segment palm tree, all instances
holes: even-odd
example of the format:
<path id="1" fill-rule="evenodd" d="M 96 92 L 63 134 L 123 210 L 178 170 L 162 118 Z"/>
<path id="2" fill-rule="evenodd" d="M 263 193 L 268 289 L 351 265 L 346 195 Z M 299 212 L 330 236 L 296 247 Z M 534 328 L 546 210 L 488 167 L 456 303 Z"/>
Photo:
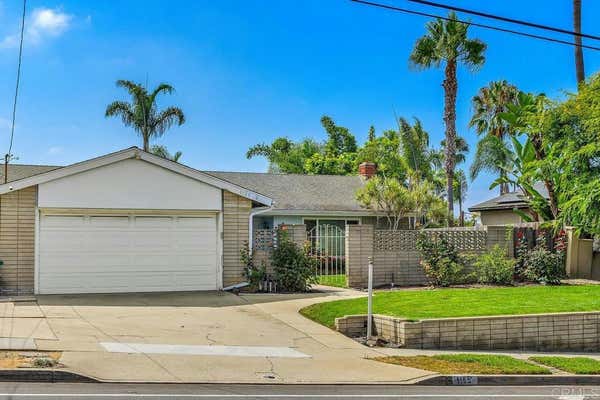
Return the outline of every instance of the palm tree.
<path id="1" fill-rule="evenodd" d="M 473 114 L 469 123 L 469 127 L 474 127 L 478 135 L 492 135 L 504 140 L 510 134 L 515 133 L 508 122 L 501 118 L 501 114 L 508 111 L 507 104 L 517 104 L 518 88 L 505 80 L 490 82 L 488 86 L 481 88 L 476 96 L 473 97 L 472 102 Z"/>
<path id="2" fill-rule="evenodd" d="M 421 180 L 431 179 L 433 175 L 433 171 L 435 152 L 429 146 L 429 134 L 424 129 L 419 118 L 414 118 L 414 123 L 412 126 L 404 117 L 397 118 L 400 147 L 399 145 L 399 150 L 408 168 L 413 171 L 413 175 L 416 179 Z"/>
<path id="3" fill-rule="evenodd" d="M 446 146 L 445 168 L 448 199 L 449 222 L 453 225 L 453 181 L 455 165 L 456 141 L 456 100 L 458 88 L 457 77 L 457 66 L 461 63 L 474 71 L 485 62 L 484 54 L 486 46 L 481 40 L 467 38 L 469 24 L 458 21 L 455 13 L 451 12 L 446 20 L 438 19 L 427 24 L 427 33 L 417 41 L 409 59 L 411 64 L 417 68 L 426 69 L 433 67 L 438 67 L 445 62 L 445 77 L 443 83 L 445 94 L 444 115 Z"/>
<path id="4" fill-rule="evenodd" d="M 578 84 L 585 80 L 584 64 L 582 44 L 582 37 L 578 35 L 574 35 L 575 45 L 575 55 L 576 77 Z M 573 17 L 574 31 L 579 34 L 581 34 L 581 0 L 573 0 Z"/>
<path id="5" fill-rule="evenodd" d="M 441 142 L 441 146 L 440 150 L 436 152 L 434 163 L 437 170 L 433 180 L 436 188 L 440 194 L 447 196 L 445 185 L 445 179 L 444 172 L 440 170 L 445 163 L 446 151 L 446 141 L 444 138 Z M 466 157 L 469 151 L 469 145 L 463 137 L 457 135 L 455 142 L 456 149 L 454 159 L 454 165 L 457 166 L 464 163 L 466 161 Z M 456 172 L 453 181 L 453 191 L 456 191 Z M 457 200 L 456 193 L 453 193 L 454 199 L 452 200 Z"/>
<path id="6" fill-rule="evenodd" d="M 506 178 L 509 170 L 511 169 L 514 159 L 513 153 L 505 141 L 494 135 L 486 135 L 478 142 L 474 160 L 470 168 L 470 174 L 471 180 L 475 180 L 480 173 L 485 171 L 495 174 L 499 177 L 500 194 L 506 194 L 509 190 L 509 185 Z"/>
<path id="7" fill-rule="evenodd" d="M 474 162 L 471 168 L 471 179 L 475 179 L 481 171 L 486 171 L 495 173 L 501 178 L 505 177 L 507 164 L 511 159 L 511 153 L 506 143 L 507 138 L 515 133 L 514 127 L 501 116 L 509 110 L 508 106 L 517 104 L 519 91 L 517 87 L 504 80 L 490 82 L 487 86 L 480 89 L 477 95 L 473 97 L 472 102 L 473 114 L 469 123 L 469 127 L 474 127 L 478 135 L 485 135 L 478 143 Z M 500 194 L 508 193 L 509 189 L 508 184 L 500 184 Z"/>
<path id="8" fill-rule="evenodd" d="M 172 154 L 170 153 L 166 147 L 167 146 L 161 145 L 153 145 L 150 150 L 151 153 L 157 156 L 170 160 L 170 161 L 179 162 L 180 157 L 182 156 L 182 152 L 180 151 L 175 152 L 177 153 Z"/>
<path id="9" fill-rule="evenodd" d="M 158 85 L 150 94 L 143 85 L 126 80 L 117 80 L 116 85 L 127 90 L 131 96 L 132 99 L 131 103 L 123 101 L 115 101 L 108 105 L 105 112 L 106 117 L 120 116 L 125 126 L 132 126 L 137 133 L 142 137 L 143 143 L 143 150 L 148 152 L 150 149 L 150 142 L 153 138 L 162 136 L 174 123 L 181 125 L 185 122 L 185 116 L 180 108 L 171 106 L 159 111 L 157 108 L 156 99 L 160 94 L 171 94 L 175 91 L 171 85 L 164 83 Z"/>
<path id="10" fill-rule="evenodd" d="M 465 202 L 468 190 L 468 185 L 466 175 L 462 169 L 458 169 L 455 173 L 454 180 L 454 190 L 453 194 L 459 206 L 459 213 L 460 225 L 462 226 L 464 225 L 463 206 L 464 202 Z"/>

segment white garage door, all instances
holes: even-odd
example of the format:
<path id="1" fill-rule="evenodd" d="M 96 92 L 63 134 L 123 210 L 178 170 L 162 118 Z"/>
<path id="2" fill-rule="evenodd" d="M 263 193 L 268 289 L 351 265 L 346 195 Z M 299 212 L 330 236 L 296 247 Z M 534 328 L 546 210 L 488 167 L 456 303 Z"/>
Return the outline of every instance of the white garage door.
<path id="1" fill-rule="evenodd" d="M 39 294 L 66 293 L 90 293 L 213 290 L 217 288 L 217 244 L 216 217 L 119 215 L 115 216 L 95 215 L 42 215 L 40 221 L 39 252 Z"/>

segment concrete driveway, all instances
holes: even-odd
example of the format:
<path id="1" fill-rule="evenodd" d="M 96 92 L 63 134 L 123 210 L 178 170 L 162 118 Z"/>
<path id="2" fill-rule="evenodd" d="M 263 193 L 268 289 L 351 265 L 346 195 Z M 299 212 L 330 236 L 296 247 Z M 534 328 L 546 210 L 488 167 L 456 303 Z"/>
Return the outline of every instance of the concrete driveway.
<path id="1" fill-rule="evenodd" d="M 362 383 L 408 381 L 430 374 L 419 370 L 375 362 L 367 359 L 382 354 L 302 317 L 297 310 L 312 303 L 362 294 L 346 290 L 333 290 L 322 293 L 295 295 L 235 295 L 221 292 L 64 296 L 39 296 L 37 303 L 0 303 L 0 337 L 4 337 L 4 347 L 34 346 L 41 350 L 63 350 L 61 361 L 67 368 L 99 379 L 112 381 L 203 382 Z"/>

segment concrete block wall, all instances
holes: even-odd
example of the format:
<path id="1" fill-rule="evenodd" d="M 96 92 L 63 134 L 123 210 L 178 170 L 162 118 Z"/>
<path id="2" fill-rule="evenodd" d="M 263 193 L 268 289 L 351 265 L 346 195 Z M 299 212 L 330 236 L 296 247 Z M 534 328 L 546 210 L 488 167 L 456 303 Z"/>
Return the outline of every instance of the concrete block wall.
<path id="1" fill-rule="evenodd" d="M 419 253 L 414 248 L 412 243 L 399 246 L 405 250 L 378 250 L 375 244 L 375 228 L 371 225 L 348 225 L 346 229 L 346 262 L 349 287 L 363 288 L 367 286 L 367 268 L 369 256 L 373 258 L 374 268 L 374 286 L 380 286 L 393 284 L 397 286 L 413 286 L 426 285 L 428 282 L 421 265 Z M 497 244 L 509 248 L 509 256 L 514 256 L 512 246 L 508 246 L 507 226 L 489 226 L 487 229 L 485 243 L 478 249 L 467 251 L 471 254 L 485 252 Z M 461 235 L 460 230 L 450 231 L 452 235 Z M 414 235 L 408 235 L 404 240 L 414 240 Z M 431 230 L 434 231 L 443 232 L 443 230 Z"/>
<path id="2" fill-rule="evenodd" d="M 369 258 L 374 256 L 373 238 L 374 234 L 374 225 L 346 225 L 345 253 L 346 257 L 346 273 L 348 280 L 348 286 L 353 287 L 365 287 L 368 277 L 368 262 Z M 374 267 L 374 274 L 378 273 Z"/>
<path id="3" fill-rule="evenodd" d="M 510 316 L 434 319 L 411 322 L 401 318 L 377 315 L 373 315 L 374 334 L 391 343 L 408 348 L 421 349 L 476 350 L 515 350 L 557 352 L 562 351 L 595 352 L 600 351 L 600 312 L 582 312 L 580 313 L 564 313 Z M 365 336 L 367 315 L 353 315 L 336 319 L 336 329 L 345 335 L 353 337 Z"/>
<path id="4" fill-rule="evenodd" d="M 253 249 L 253 253 L 254 265 L 258 267 L 264 264 L 267 268 L 267 273 L 272 273 L 271 262 L 271 255 L 273 250 L 273 246 L 266 246 L 262 247 L 257 247 Z M 287 225 L 283 226 L 291 240 L 299 246 L 303 247 L 307 240 L 306 225 L 302 224 L 296 225 Z M 276 234 L 275 229 L 274 229 L 272 234 Z"/>

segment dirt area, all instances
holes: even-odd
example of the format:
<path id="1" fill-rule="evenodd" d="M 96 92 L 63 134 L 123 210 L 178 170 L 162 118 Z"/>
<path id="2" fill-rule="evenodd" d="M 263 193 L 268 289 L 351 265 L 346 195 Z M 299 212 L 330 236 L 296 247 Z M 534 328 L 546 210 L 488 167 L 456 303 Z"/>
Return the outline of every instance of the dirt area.
<path id="1" fill-rule="evenodd" d="M 61 352 L 49 352 L 27 351 L 0 351 L 0 369 L 31 368 L 49 368 L 60 367 L 59 360 L 61 356 Z"/>

